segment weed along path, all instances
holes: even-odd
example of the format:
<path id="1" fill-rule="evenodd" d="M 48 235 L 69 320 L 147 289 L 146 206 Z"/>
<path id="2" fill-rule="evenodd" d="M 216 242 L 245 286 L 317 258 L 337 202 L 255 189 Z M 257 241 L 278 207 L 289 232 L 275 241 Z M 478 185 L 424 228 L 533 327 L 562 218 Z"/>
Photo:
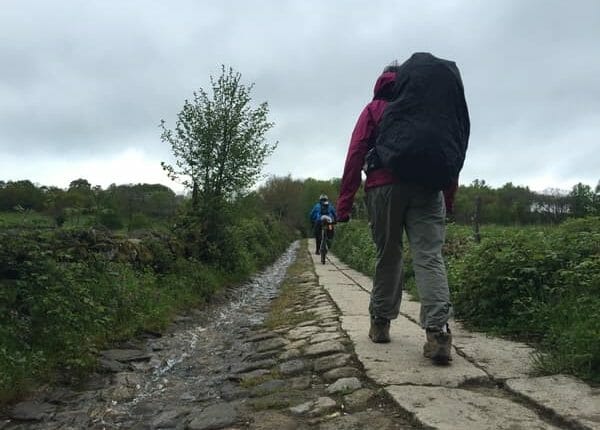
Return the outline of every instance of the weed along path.
<path id="1" fill-rule="evenodd" d="M 402 410 L 426 428 L 447 429 L 600 429 L 600 389 L 591 387 L 574 378 L 562 375 L 533 376 L 532 355 L 535 351 L 527 345 L 467 331 L 457 322 L 452 323 L 454 343 L 452 365 L 445 367 L 434 366 L 422 356 L 423 332 L 418 325 L 419 304 L 405 295 L 401 307 L 401 315 L 391 326 L 391 344 L 373 344 L 367 337 L 369 320 L 368 303 L 371 286 L 371 279 L 351 269 L 329 253 L 327 263 L 323 265 L 317 255 L 312 256 L 320 286 L 326 290 L 339 309 L 341 326 L 353 344 L 357 359 L 364 368 L 367 377 L 387 392 Z"/>

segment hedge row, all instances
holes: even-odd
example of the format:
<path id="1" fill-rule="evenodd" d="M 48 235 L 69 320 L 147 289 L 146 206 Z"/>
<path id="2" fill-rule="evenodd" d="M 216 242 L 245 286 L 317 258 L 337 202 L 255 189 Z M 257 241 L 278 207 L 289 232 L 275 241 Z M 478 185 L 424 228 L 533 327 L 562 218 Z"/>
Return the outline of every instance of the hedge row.
<path id="1" fill-rule="evenodd" d="M 117 238 L 108 231 L 92 230 L 37 230 L 0 232 L 0 401 L 10 400 L 39 382 L 51 380 L 67 368 L 70 375 L 86 371 L 95 365 L 97 350 L 111 342 L 129 337 L 144 330 L 161 330 L 181 308 L 202 304 L 222 286 L 237 282 L 276 258 L 292 240 L 291 235 L 279 225 L 265 220 L 251 218 L 239 220 L 221 233 L 222 245 L 212 253 L 212 259 L 199 259 L 200 254 L 206 255 L 206 243 L 188 240 L 193 234 L 203 235 L 190 226 L 175 235 L 149 233 L 140 239 Z"/>

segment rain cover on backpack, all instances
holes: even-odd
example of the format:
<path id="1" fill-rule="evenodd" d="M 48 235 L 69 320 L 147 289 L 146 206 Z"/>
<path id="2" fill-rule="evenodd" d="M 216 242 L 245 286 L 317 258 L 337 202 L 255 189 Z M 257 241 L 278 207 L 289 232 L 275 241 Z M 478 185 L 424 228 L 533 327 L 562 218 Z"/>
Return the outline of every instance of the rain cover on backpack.
<path id="1" fill-rule="evenodd" d="M 463 165 L 468 143 L 470 124 L 463 86 L 459 71 L 454 62 L 438 58 L 428 53 L 415 53 L 398 68 L 393 95 L 385 110 L 379 126 L 375 146 L 377 155 L 383 166 L 389 168 L 400 179 L 425 185 L 435 189 L 445 189 L 458 179 L 458 175 Z"/>

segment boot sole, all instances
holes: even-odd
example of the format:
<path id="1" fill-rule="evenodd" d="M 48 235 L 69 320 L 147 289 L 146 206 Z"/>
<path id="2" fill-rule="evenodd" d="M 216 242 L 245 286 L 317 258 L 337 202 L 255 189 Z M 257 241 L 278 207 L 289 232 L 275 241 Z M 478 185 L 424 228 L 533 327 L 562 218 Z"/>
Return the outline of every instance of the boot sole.
<path id="1" fill-rule="evenodd" d="M 389 338 L 375 338 L 371 336 L 369 336 L 370 340 L 374 343 L 390 343 L 391 339 Z"/>

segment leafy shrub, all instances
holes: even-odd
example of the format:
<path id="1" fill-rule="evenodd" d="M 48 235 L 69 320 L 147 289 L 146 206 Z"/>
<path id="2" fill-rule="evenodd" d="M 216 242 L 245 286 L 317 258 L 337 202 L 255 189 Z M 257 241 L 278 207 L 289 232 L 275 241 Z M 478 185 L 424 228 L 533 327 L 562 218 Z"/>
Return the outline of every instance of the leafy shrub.
<path id="1" fill-rule="evenodd" d="M 119 214 L 114 211 L 106 209 L 101 211 L 96 218 L 96 224 L 105 227 L 109 229 L 114 230 L 123 229 L 124 224 Z"/>
<path id="2" fill-rule="evenodd" d="M 51 378 L 55 370 L 68 368 L 74 371 L 84 371 L 95 364 L 95 351 L 112 341 L 126 338 L 144 329 L 159 330 L 169 321 L 174 312 L 206 301 L 221 287 L 248 276 L 252 270 L 273 260 L 289 243 L 291 236 L 278 224 L 269 225 L 264 219 L 246 219 L 228 229 L 224 248 L 220 249 L 213 243 L 209 260 L 201 258 L 210 254 L 199 249 L 207 243 L 201 228 L 195 231 L 193 227 L 202 225 L 200 221 L 188 224 L 179 236 L 150 232 L 137 241 L 117 237 L 107 230 L 95 229 L 77 229 L 12 231 L 0 232 L 0 402 L 13 398 L 33 385 Z M 184 242 L 182 236 L 197 242 Z"/>
<path id="3" fill-rule="evenodd" d="M 128 225 L 128 230 L 134 230 L 150 228 L 152 225 L 152 220 L 147 216 L 141 213 L 137 213 L 132 215 L 131 219 Z"/>
<path id="4" fill-rule="evenodd" d="M 480 246 L 473 247 L 464 257 L 451 261 L 449 274 L 455 288 L 454 300 L 458 316 L 480 329 L 536 340 L 549 354 L 540 358 L 540 364 L 545 371 L 562 371 L 600 381 L 600 349 L 598 345 L 600 318 L 597 311 L 600 307 L 600 218 L 590 218 L 571 221 L 553 229 L 506 229 L 484 239 Z"/>

